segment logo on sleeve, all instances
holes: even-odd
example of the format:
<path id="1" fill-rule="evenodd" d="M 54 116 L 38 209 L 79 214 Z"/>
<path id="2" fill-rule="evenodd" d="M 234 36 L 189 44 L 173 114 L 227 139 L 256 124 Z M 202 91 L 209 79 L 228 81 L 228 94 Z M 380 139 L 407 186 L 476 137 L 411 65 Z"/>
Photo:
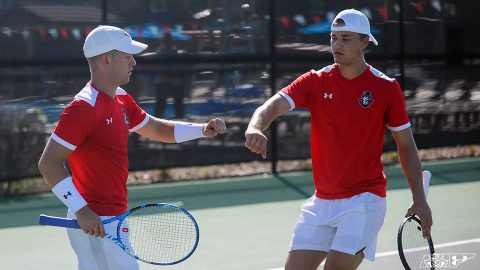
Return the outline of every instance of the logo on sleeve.
<path id="1" fill-rule="evenodd" d="M 125 123 L 128 127 L 130 126 L 130 122 L 128 118 L 126 113 L 122 107 L 122 111 L 124 118 Z"/>
<path id="2" fill-rule="evenodd" d="M 332 99 L 333 97 L 333 93 L 324 93 L 324 99 Z"/>
<path id="3" fill-rule="evenodd" d="M 374 101 L 373 97 L 370 91 L 366 90 L 367 91 L 363 91 L 362 95 L 358 98 L 359 104 L 364 108 L 368 108 Z"/>
<path id="4" fill-rule="evenodd" d="M 72 196 L 72 194 L 69 190 L 65 195 L 62 196 L 66 199 L 68 199 L 69 196 Z"/>
<path id="5" fill-rule="evenodd" d="M 108 118 L 106 119 L 106 123 L 109 125 L 113 123 L 113 120 L 111 116 L 110 118 Z"/>

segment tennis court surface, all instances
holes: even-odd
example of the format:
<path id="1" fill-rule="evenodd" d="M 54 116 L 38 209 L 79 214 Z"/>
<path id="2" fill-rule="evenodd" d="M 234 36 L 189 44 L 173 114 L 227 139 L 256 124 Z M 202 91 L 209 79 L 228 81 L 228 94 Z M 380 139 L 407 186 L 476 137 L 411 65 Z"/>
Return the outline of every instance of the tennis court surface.
<path id="1" fill-rule="evenodd" d="M 253 270 L 282 269 L 294 224 L 298 217 L 300 204 L 313 190 L 310 172 L 294 172 L 271 176 L 263 176 L 140 186 L 130 188 L 130 206 L 150 202 L 169 202 L 182 205 L 196 217 L 200 228 L 200 242 L 196 252 L 186 261 L 174 266 L 155 266 L 141 263 L 141 269 L 197 269 L 220 270 Z M 480 204 L 480 158 L 469 158 L 424 163 L 424 167 L 433 173 L 429 195 L 429 200 L 434 216 L 432 235 L 438 253 L 446 264 L 435 269 L 480 269 L 480 213 L 476 210 Z M 64 229 L 38 226 L 38 214 L 65 215 L 65 209 L 56 198 L 49 194 L 39 196 L 19 197 L 0 200 L 0 270 L 11 270 L 76 269 L 76 258 L 70 246 Z M 411 200 L 410 192 L 398 166 L 386 167 L 386 172 L 389 177 L 388 206 L 386 219 L 379 236 L 377 259 L 374 263 L 365 261 L 359 269 L 403 269 L 396 250 L 396 236 L 398 227 Z"/>

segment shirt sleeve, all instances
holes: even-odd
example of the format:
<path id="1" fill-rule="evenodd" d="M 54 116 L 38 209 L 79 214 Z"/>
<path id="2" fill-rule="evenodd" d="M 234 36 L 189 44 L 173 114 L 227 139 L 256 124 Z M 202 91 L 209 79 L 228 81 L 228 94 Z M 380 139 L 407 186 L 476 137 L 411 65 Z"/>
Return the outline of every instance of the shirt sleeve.
<path id="1" fill-rule="evenodd" d="M 84 101 L 80 100 L 73 100 L 64 110 L 61 114 L 58 122 L 51 136 L 51 138 L 60 144 L 73 151 L 84 142 L 94 129 L 95 125 L 95 113 L 93 107 Z"/>
<path id="2" fill-rule="evenodd" d="M 281 95 L 285 97 L 289 102 L 291 106 L 291 109 L 298 108 L 309 108 L 311 99 L 312 88 L 314 72 L 310 71 L 299 77 L 289 85 L 283 88 L 279 93 Z"/>
<path id="3" fill-rule="evenodd" d="M 127 101 L 128 102 L 129 114 L 130 124 L 129 128 L 130 127 L 129 131 L 131 132 L 135 132 L 137 130 L 141 128 L 147 123 L 149 119 L 149 115 L 137 104 L 131 96 L 127 94 L 126 102 Z"/>
<path id="4" fill-rule="evenodd" d="M 387 108 L 386 115 L 386 121 L 389 129 L 393 131 L 399 131 L 407 128 L 411 126 L 406 110 L 406 108 L 403 93 L 397 81 L 393 81 L 392 94 L 390 97 L 390 101 Z"/>

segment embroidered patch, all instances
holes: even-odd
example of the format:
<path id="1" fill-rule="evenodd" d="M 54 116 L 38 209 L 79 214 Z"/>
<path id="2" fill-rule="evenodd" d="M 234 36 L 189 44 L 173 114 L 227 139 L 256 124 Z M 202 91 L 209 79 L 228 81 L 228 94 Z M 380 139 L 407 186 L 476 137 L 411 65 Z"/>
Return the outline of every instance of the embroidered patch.
<path id="1" fill-rule="evenodd" d="M 128 118 L 126 113 L 122 107 L 122 111 L 124 118 L 124 119 L 126 126 L 130 127 L 128 126 L 130 126 L 130 122 Z"/>
<path id="2" fill-rule="evenodd" d="M 374 101 L 373 97 L 370 91 L 366 90 L 367 91 L 363 91 L 362 95 L 358 98 L 359 104 L 364 108 L 368 108 Z"/>

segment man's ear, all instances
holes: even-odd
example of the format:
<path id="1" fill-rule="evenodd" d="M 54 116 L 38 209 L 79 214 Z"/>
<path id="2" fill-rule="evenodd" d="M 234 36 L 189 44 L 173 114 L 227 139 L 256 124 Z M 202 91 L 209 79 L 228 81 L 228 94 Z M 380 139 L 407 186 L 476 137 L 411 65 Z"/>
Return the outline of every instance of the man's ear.
<path id="1" fill-rule="evenodd" d="M 104 58 L 105 64 L 110 64 L 111 62 L 111 55 L 107 53 L 106 55 L 105 53 L 105 60 Z"/>
<path id="2" fill-rule="evenodd" d="M 112 61 L 112 55 L 110 53 L 106 53 L 101 56 L 102 57 L 101 62 L 102 60 L 102 63 L 107 65 L 111 63 Z"/>
<path id="3" fill-rule="evenodd" d="M 369 42 L 369 37 L 365 37 L 367 38 L 364 38 L 362 43 L 364 51 L 368 46 L 370 41 Z"/>

